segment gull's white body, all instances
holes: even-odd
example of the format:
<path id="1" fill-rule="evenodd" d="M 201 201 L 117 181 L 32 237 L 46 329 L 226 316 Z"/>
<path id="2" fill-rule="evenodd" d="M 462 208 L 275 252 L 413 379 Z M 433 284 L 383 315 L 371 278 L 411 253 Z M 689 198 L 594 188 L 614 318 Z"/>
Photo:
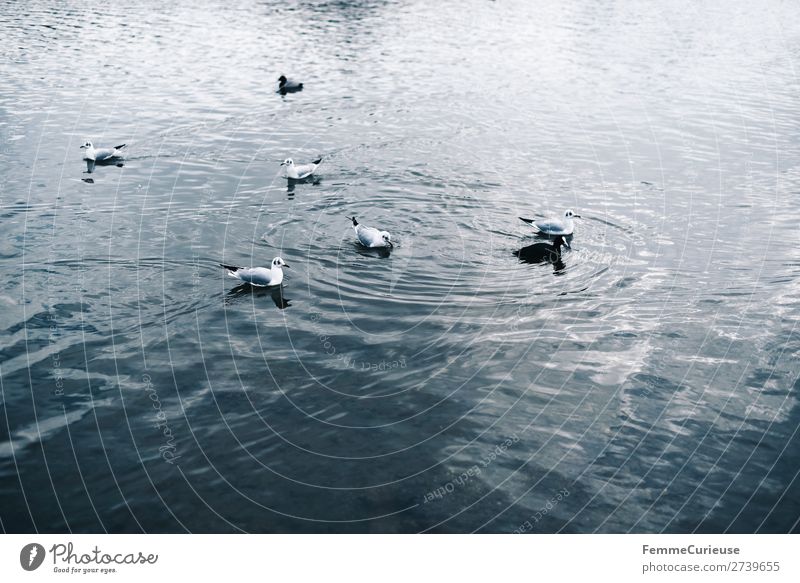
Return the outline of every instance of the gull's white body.
<path id="1" fill-rule="evenodd" d="M 357 222 L 355 218 L 351 218 L 356 236 L 361 244 L 367 247 L 371 248 L 392 247 L 390 235 L 387 231 L 381 231 L 373 227 L 368 227 Z"/>
<path id="2" fill-rule="evenodd" d="M 286 167 L 285 173 L 287 178 L 296 180 L 300 180 L 306 178 L 314 173 L 321 162 L 323 158 L 320 158 L 309 164 L 296 165 L 291 158 L 287 158 L 281 165 Z"/>
<path id="3" fill-rule="evenodd" d="M 119 158 L 123 155 L 121 151 L 125 146 L 124 144 L 111 148 L 95 148 L 91 142 L 89 140 L 80 148 L 85 149 L 84 156 L 84 160 L 95 161 L 100 161 L 109 160 L 113 158 Z"/>
<path id="4" fill-rule="evenodd" d="M 287 266 L 279 256 L 272 260 L 271 268 L 258 267 L 246 268 L 220 264 L 227 269 L 229 276 L 252 285 L 262 287 L 276 286 L 281 284 L 284 276 L 282 267 Z"/>
<path id="5" fill-rule="evenodd" d="M 563 218 L 557 217 L 534 222 L 532 223 L 538 230 L 544 234 L 554 236 L 558 235 L 567 236 L 573 234 L 574 228 L 574 223 L 573 218 L 575 216 L 572 210 L 567 210 Z"/>

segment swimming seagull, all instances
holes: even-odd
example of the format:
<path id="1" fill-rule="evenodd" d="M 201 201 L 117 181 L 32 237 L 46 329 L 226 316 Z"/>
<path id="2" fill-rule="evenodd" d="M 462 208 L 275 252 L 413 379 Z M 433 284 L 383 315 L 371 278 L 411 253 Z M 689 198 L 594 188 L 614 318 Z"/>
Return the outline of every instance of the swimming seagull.
<path id="1" fill-rule="evenodd" d="M 123 144 L 110 148 L 95 149 L 91 141 L 87 141 L 79 147 L 86 150 L 84 154 L 84 160 L 100 162 L 122 157 L 121 150 L 127 145 Z"/>
<path id="2" fill-rule="evenodd" d="M 247 268 L 224 264 L 218 264 L 222 267 L 228 270 L 228 275 L 232 277 L 255 286 L 261 287 L 276 286 L 281 284 L 283 279 L 283 267 L 290 267 L 279 256 L 273 259 L 270 269 L 262 267 Z"/>
<path id="3" fill-rule="evenodd" d="M 278 92 L 283 93 L 302 91 L 303 87 L 303 83 L 288 79 L 282 74 L 279 78 L 279 87 Z"/>
<path id="4" fill-rule="evenodd" d="M 372 227 L 367 227 L 358 223 L 355 217 L 345 217 L 352 222 L 355 233 L 361 244 L 370 248 L 393 247 L 390 234 L 386 231 L 381 231 Z"/>
<path id="5" fill-rule="evenodd" d="M 567 210 L 564 214 L 564 219 L 554 217 L 554 218 L 538 221 L 534 219 L 530 219 L 518 217 L 523 221 L 536 227 L 541 233 L 552 236 L 561 235 L 567 236 L 572 234 L 574 230 L 574 225 L 573 218 L 580 218 L 580 215 L 574 214 L 572 210 Z"/>
<path id="6" fill-rule="evenodd" d="M 309 164 L 295 165 L 292 159 L 288 158 L 281 163 L 281 166 L 286 166 L 286 170 L 285 173 L 287 178 L 297 180 L 301 180 L 313 174 L 322 160 L 322 156 Z"/>
<path id="7" fill-rule="evenodd" d="M 529 263 L 541 263 L 545 262 L 552 263 L 558 263 L 561 259 L 561 249 L 562 245 L 569 248 L 569 244 L 562 235 L 556 235 L 552 243 L 536 243 L 518 250 L 512 253 L 522 261 Z"/>

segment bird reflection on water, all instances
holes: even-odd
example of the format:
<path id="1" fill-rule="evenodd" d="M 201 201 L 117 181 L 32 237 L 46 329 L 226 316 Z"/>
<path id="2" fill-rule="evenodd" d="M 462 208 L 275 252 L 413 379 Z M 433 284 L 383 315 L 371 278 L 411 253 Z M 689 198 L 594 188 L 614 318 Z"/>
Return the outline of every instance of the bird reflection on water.
<path id="1" fill-rule="evenodd" d="M 551 243 L 540 242 L 521 248 L 513 253 L 522 262 L 533 264 L 549 263 L 553 265 L 555 274 L 560 274 L 564 272 L 566 266 L 562 259 L 562 247 L 570 248 L 569 237 L 556 236 Z"/>
<path id="2" fill-rule="evenodd" d="M 321 184 L 322 178 L 312 175 L 301 179 L 297 179 L 287 178 L 287 194 L 290 199 L 294 197 L 295 190 L 296 184 L 310 184 L 314 186 L 317 186 Z"/>
<path id="3" fill-rule="evenodd" d="M 100 160 L 85 160 L 87 165 L 87 169 L 86 173 L 90 174 L 94 172 L 96 166 L 115 166 L 120 168 L 124 166 L 124 163 L 117 158 L 110 158 L 112 159 Z"/>
<path id="4" fill-rule="evenodd" d="M 235 287 L 228 291 L 225 297 L 225 305 L 231 305 L 249 298 L 258 299 L 269 295 L 277 308 L 282 310 L 291 306 L 290 299 L 284 296 L 283 286 L 267 287 L 260 287 L 251 285 L 248 283 L 243 283 Z"/>
<path id="5" fill-rule="evenodd" d="M 368 257 L 374 257 L 384 259 L 388 259 L 391 255 L 393 248 L 391 247 L 384 247 L 370 248 L 366 247 L 356 242 L 353 246 L 356 252 L 360 255 Z"/>

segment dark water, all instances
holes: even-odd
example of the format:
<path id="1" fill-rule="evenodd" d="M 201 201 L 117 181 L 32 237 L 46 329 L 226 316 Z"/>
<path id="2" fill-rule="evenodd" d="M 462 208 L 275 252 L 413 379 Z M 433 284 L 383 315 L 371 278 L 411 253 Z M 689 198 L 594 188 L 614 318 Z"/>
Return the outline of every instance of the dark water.
<path id="1" fill-rule="evenodd" d="M 83 2 L 19 2 L 0 5 L 0 197 L 0 527 L 6 531 L 180 532 L 281 531 L 785 532 L 799 529 L 799 486 L 800 217 L 800 6 L 792 2 L 474 2 L 138 3 L 95 11 Z M 512 253 L 536 240 L 518 217 L 562 213 L 568 207 L 583 215 L 562 265 L 521 263 Z M 282 292 L 238 290 L 216 262 L 267 265 L 278 254 L 291 264 Z M 357 248 L 346 214 L 390 231 L 397 245 L 389 257 Z M 102 146 L 128 143 L 124 167 L 104 166 L 87 175 L 78 146 L 87 138 Z M 317 181 L 288 188 L 278 163 L 287 156 L 306 161 L 324 155 Z M 274 92 L 281 73 L 304 80 L 304 91 L 282 97 Z"/>

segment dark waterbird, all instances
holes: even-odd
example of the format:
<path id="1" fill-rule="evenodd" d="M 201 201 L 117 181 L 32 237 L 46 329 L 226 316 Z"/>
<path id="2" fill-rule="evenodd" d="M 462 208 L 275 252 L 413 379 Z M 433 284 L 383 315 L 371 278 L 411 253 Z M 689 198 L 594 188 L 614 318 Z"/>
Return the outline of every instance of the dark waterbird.
<path id="1" fill-rule="evenodd" d="M 279 87 L 278 92 L 282 94 L 297 92 L 302 91 L 303 87 L 303 83 L 299 82 L 289 79 L 282 74 L 279 78 Z"/>

